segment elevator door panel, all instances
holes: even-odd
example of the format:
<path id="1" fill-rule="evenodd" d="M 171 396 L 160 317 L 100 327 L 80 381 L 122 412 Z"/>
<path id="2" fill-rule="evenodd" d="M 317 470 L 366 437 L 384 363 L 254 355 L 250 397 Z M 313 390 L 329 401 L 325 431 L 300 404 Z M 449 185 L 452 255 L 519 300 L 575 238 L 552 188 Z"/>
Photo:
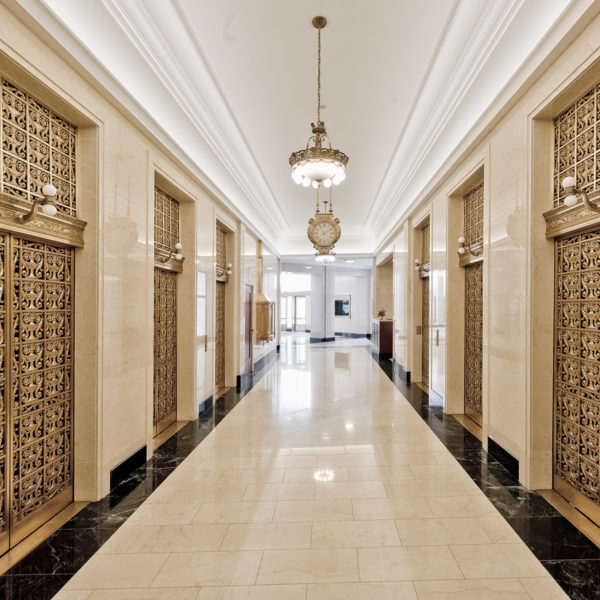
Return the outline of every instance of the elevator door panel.
<path id="1" fill-rule="evenodd" d="M 153 404 L 154 412 L 154 436 L 177 420 L 177 273 L 155 268 L 154 273 L 154 396 Z"/>
<path id="2" fill-rule="evenodd" d="M 217 391 L 225 387 L 225 286 L 226 284 L 220 281 L 216 281 L 216 328 L 215 351 L 215 384 Z"/>
<path id="3" fill-rule="evenodd" d="M 16 544 L 73 500 L 72 447 L 73 400 L 72 395 L 72 364 L 73 250 L 5 234 L 0 234 L 0 493 L 3 497 L 0 515 L 0 552 Z"/>
<path id="4" fill-rule="evenodd" d="M 600 524 L 600 458 L 599 453 L 600 417 L 600 230 L 567 236 L 556 240 L 555 324 L 554 441 L 554 487 L 596 522 Z"/>
<path id="5" fill-rule="evenodd" d="M 429 295 L 429 278 L 427 277 L 421 280 L 422 284 L 422 381 L 424 385 L 429 385 Z"/>
<path id="6" fill-rule="evenodd" d="M 482 426 L 482 350 L 483 316 L 483 262 L 465 267 L 465 324 L 464 357 L 464 406 L 465 414 L 478 424 Z"/>

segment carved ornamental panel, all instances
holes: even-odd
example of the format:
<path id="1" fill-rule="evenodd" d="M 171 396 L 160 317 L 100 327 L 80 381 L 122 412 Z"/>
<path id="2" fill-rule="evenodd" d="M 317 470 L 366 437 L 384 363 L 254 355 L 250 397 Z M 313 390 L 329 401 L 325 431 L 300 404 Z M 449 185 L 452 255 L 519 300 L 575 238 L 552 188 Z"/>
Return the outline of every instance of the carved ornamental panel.
<path id="1" fill-rule="evenodd" d="M 154 273 L 154 406 L 153 414 L 155 436 L 172 423 L 176 421 L 177 413 L 177 273 L 155 268 Z"/>
<path id="2" fill-rule="evenodd" d="M 215 256 L 217 279 L 216 283 L 215 346 L 215 385 L 218 390 L 225 386 L 225 320 L 226 306 L 225 302 L 226 284 L 223 279 L 219 274 L 225 272 L 227 268 L 227 232 L 217 225 L 216 230 L 216 251 Z"/>
<path id="3" fill-rule="evenodd" d="M 57 188 L 56 204 L 59 212 L 73 217 L 77 217 L 76 190 L 76 128 L 14 85 L 0 77 L 2 92 L 0 103 L 0 170 L 1 174 L 0 191 L 23 200 L 30 201 L 37 197 L 42 197 L 41 190 L 44 185 L 51 184 Z"/>
<path id="4" fill-rule="evenodd" d="M 155 186 L 154 207 L 154 239 L 155 247 L 170 253 L 180 240 L 180 209 L 179 202 L 164 192 L 159 188 Z"/>
<path id="5" fill-rule="evenodd" d="M 484 188 L 482 183 L 464 196 L 463 219 L 463 226 L 465 242 L 465 246 L 475 248 L 483 244 Z"/>
<path id="6" fill-rule="evenodd" d="M 600 449 L 599 445 L 600 431 L 600 230 L 563 237 L 556 242 L 557 266 L 555 312 L 555 474 L 587 498 L 600 504 Z"/>
<path id="7" fill-rule="evenodd" d="M 465 321 L 464 354 L 464 413 L 481 426 L 482 422 L 482 343 L 483 321 L 483 263 L 479 262 L 465 268 Z"/>

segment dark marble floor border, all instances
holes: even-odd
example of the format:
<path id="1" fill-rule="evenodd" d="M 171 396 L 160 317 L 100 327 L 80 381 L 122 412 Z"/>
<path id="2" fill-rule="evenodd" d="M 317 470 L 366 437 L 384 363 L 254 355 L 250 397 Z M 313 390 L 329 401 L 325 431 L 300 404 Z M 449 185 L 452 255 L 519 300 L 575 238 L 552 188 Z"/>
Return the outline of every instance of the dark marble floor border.
<path id="1" fill-rule="evenodd" d="M 500 463 L 483 449 L 479 440 L 451 415 L 445 414 L 442 406 L 430 404 L 428 396 L 418 385 L 407 383 L 401 369 L 388 358 L 380 358 L 372 347 L 367 349 L 377 363 L 435 434 L 452 454 L 501 514 L 568 595 L 572 600 L 591 600 L 600 598 L 600 549 L 537 493 L 526 488 Z"/>
<path id="2" fill-rule="evenodd" d="M 214 401 L 213 410 L 207 410 L 197 419 L 187 424 L 159 447 L 150 459 L 132 472 L 113 488 L 109 494 L 97 502 L 93 501 L 0 577 L 0 599 L 15 600 L 50 600 L 66 583 L 117 530 L 151 494 L 204 439 L 213 429 L 213 411 L 215 427 L 279 360 L 279 354 L 273 351 L 245 381 L 242 390 L 231 389 Z"/>

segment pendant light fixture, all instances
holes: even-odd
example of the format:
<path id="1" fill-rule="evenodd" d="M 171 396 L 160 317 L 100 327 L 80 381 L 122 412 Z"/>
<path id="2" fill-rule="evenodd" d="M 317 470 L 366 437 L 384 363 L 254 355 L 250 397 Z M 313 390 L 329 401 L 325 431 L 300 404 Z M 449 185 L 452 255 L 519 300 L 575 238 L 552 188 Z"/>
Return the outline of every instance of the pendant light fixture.
<path id="1" fill-rule="evenodd" d="M 293 152 L 290 157 L 289 162 L 292 169 L 292 177 L 295 182 L 304 186 L 318 188 L 322 185 L 327 188 L 340 183 L 345 179 L 345 169 L 349 157 L 341 151 L 336 149 L 332 149 L 331 144 L 321 117 L 321 31 L 327 24 L 326 17 L 317 16 L 312 19 L 312 24 L 318 31 L 317 99 L 317 117 L 316 124 L 311 122 L 312 134 L 309 138 L 305 149 Z M 309 147 L 311 140 L 314 145 Z"/>

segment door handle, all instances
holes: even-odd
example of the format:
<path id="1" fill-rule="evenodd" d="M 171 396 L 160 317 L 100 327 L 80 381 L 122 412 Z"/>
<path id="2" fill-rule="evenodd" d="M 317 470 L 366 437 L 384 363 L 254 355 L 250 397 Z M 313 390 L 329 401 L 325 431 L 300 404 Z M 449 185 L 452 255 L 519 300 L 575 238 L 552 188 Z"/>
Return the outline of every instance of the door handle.
<path id="1" fill-rule="evenodd" d="M 435 340 L 436 346 L 439 346 L 439 329 L 436 329 L 436 333 Z"/>

